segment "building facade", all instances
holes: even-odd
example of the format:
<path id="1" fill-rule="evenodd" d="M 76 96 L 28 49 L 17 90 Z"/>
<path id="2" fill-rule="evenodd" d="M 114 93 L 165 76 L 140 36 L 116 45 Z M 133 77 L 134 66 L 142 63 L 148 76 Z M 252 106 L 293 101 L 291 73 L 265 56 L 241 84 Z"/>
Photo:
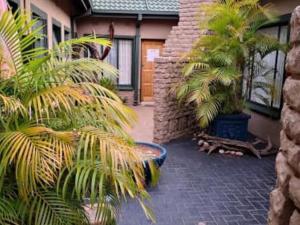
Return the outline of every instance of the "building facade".
<path id="1" fill-rule="evenodd" d="M 157 61 L 157 68 L 154 87 L 156 93 L 155 98 L 154 125 L 154 140 L 161 143 L 166 142 L 193 131 L 195 126 L 193 122 L 192 109 L 187 110 L 179 107 L 176 103 L 176 99 L 170 97 L 168 91 L 181 76 L 180 65 L 174 61 L 178 61 L 178 55 L 189 50 L 193 44 L 193 41 L 199 36 L 196 16 L 206 16 L 201 14 L 201 4 L 208 4 L 213 1 L 207 0 L 180 0 L 180 21 L 177 27 L 172 30 L 170 35 L 167 40 L 162 59 Z M 280 120 L 283 103 L 282 91 L 284 82 L 287 76 L 285 68 L 286 54 L 281 51 L 276 51 L 259 60 L 264 62 L 267 71 L 257 70 L 251 67 L 251 74 L 244 73 L 244 85 L 251 88 L 245 88 L 246 102 L 247 107 L 246 112 L 252 116 L 249 122 L 249 131 L 260 138 L 265 140 L 269 137 L 275 146 L 280 146 L 280 132 L 282 128 Z M 261 0 L 262 5 L 268 4 L 277 15 L 279 19 L 275 22 L 264 27 L 259 31 L 277 38 L 283 44 L 288 44 L 290 41 L 290 22 L 291 14 L 295 7 L 299 4 L 298 0 L 281 1 L 279 0 Z M 253 88 L 255 81 L 259 81 L 263 79 L 275 88 L 274 93 L 267 93 L 261 90 Z M 265 100 L 264 102 L 256 96 L 261 95 Z M 269 74 L 265 78 L 261 76 L 264 72 Z"/>
<path id="2" fill-rule="evenodd" d="M 76 20 L 77 30 L 79 36 L 87 35 L 93 33 L 100 37 L 107 37 L 110 33 L 110 27 L 113 23 L 114 31 L 114 37 L 113 46 L 107 59 L 107 61 L 119 69 L 119 76 L 117 80 L 117 84 L 121 95 L 129 105 L 138 104 L 141 102 L 153 102 L 153 86 L 154 58 L 160 56 L 165 42 L 173 26 L 177 25 L 178 19 L 178 0 L 160 1 L 146 0 L 138 0 L 134 1 L 128 0 L 121 1 L 101 0 L 91 0 L 91 7 L 87 13 Z"/>
<path id="3" fill-rule="evenodd" d="M 109 55 L 107 61 L 119 69 L 119 77 L 116 81 L 121 95 L 126 100 L 129 105 L 137 104 L 142 101 L 149 102 L 153 102 L 153 83 L 154 59 L 160 55 L 165 41 L 173 26 L 177 25 L 178 19 L 178 0 L 162 1 L 146 0 L 138 0 L 134 1 L 128 0 L 123 1 L 97 0 L 66 0 L 62 1 L 58 0 L 7 0 L 14 10 L 20 8 L 32 13 L 32 18 L 38 19 L 38 26 L 45 26 L 41 32 L 46 37 L 36 45 L 50 48 L 56 43 L 71 38 L 71 36 L 81 36 L 95 34 L 100 37 L 108 37 L 110 34 L 110 25 L 113 24 L 114 28 L 114 37 L 113 46 Z"/>
<path id="4" fill-rule="evenodd" d="M 156 102 L 157 113 L 153 116 L 157 119 L 160 129 L 175 133 L 177 137 L 190 129 L 185 121 L 191 121 L 186 111 L 183 119 L 177 119 L 179 114 L 172 113 L 175 103 L 168 109 L 167 91 L 160 87 L 171 88 L 167 85 L 163 85 L 161 77 L 155 77 L 155 59 L 162 56 L 165 58 L 172 57 L 175 52 L 188 50 L 198 35 L 196 31 L 198 28 L 196 18 L 191 14 L 199 12 L 200 2 L 210 2 L 205 0 L 195 2 L 192 8 L 188 8 L 190 1 L 185 1 L 180 5 L 179 0 L 158 1 L 154 0 L 126 0 L 120 1 L 99 0 L 7 0 L 15 11 L 17 7 L 30 12 L 32 17 L 38 20 L 38 25 L 43 25 L 42 33 L 46 37 L 35 45 L 50 48 L 56 43 L 74 36 L 81 36 L 95 34 L 100 37 L 109 37 L 112 23 L 114 28 L 114 37 L 113 46 L 106 60 L 119 69 L 119 76 L 117 82 L 120 94 L 129 105 L 138 104 L 142 102 Z M 277 51 L 267 56 L 264 60 L 268 66 L 275 68 L 274 72 L 269 74 L 269 81 L 277 86 L 275 94 L 269 96 L 265 93 L 257 93 L 264 95 L 269 102 L 263 102 L 255 97 L 255 90 L 249 89 L 247 103 L 248 107 L 247 112 L 252 116 L 249 126 L 250 132 L 264 139 L 270 136 L 273 143 L 279 147 L 279 136 L 281 128 L 280 120 L 282 105 L 282 87 L 286 77 L 285 64 L 286 57 L 284 53 Z M 261 0 L 262 4 L 271 3 L 279 16 L 280 20 L 263 28 L 261 32 L 267 33 L 277 38 L 282 43 L 288 43 L 290 36 L 290 27 L 289 22 L 293 9 L 299 4 L 299 0 L 290 0 L 286 1 L 276 0 Z M 254 79 L 261 79 L 254 74 L 247 74 L 247 83 L 251 86 Z M 175 118 L 169 123 L 161 122 L 161 118 Z M 172 71 L 168 76 L 169 80 L 179 71 Z M 179 22 L 179 15 L 186 18 Z M 178 127 L 184 127 L 182 133 Z M 155 98 L 155 85 L 157 94 Z M 189 43 L 183 42 L 190 39 Z M 159 135 L 160 132 L 153 131 Z M 173 138 L 172 134 L 168 140 Z M 169 82 L 167 78 L 165 82 Z"/>
<path id="5" fill-rule="evenodd" d="M 46 37 L 37 44 L 46 48 L 51 48 L 54 44 L 63 40 L 71 39 L 72 29 L 72 19 L 76 14 L 81 13 L 81 10 L 84 10 L 84 5 L 79 1 L 74 1 L 68 0 L 64 1 L 52 0 L 8 0 L 9 4 L 14 11 L 18 9 L 24 10 L 31 13 L 31 17 L 38 20 L 37 26 L 44 26 L 44 29 L 41 30 L 41 33 Z"/>

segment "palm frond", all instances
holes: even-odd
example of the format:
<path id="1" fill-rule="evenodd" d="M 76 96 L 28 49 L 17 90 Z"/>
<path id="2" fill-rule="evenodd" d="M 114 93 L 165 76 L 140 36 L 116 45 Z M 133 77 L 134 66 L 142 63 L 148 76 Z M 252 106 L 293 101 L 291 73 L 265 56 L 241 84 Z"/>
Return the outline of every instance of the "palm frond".
<path id="1" fill-rule="evenodd" d="M 195 88 L 192 90 L 191 91 L 188 96 L 187 102 L 191 103 L 195 103 L 199 105 L 200 105 L 207 100 L 211 98 L 211 93 L 209 89 L 209 86 L 204 84 L 203 86 L 200 86 L 200 88 Z"/>
<path id="2" fill-rule="evenodd" d="M 263 58 L 267 55 L 275 51 L 280 50 L 284 52 L 286 51 L 288 46 L 284 44 L 279 43 L 277 39 L 270 36 L 259 34 L 257 34 L 256 37 L 256 43 L 255 41 L 256 46 L 256 50 L 260 55 L 261 58 Z"/>
<path id="3" fill-rule="evenodd" d="M 73 168 L 62 173 L 62 177 L 66 177 L 66 179 L 60 179 L 63 181 L 58 184 L 63 186 L 64 197 L 68 195 L 70 186 L 74 186 L 73 198 L 81 199 L 89 197 L 89 203 L 92 209 L 96 210 L 96 212 L 94 220 L 98 222 L 106 224 L 114 221 L 117 214 L 117 207 L 120 203 L 120 197 L 125 199 L 129 196 L 132 198 L 136 198 L 140 199 L 140 203 L 147 217 L 154 221 L 154 217 L 152 214 L 150 209 L 144 204 L 142 200 L 150 198 L 149 197 L 142 186 L 138 187 L 136 184 L 137 181 L 132 170 L 126 169 L 127 170 L 112 168 L 107 163 L 102 163 L 103 160 L 87 159 L 83 157 L 85 160 L 77 160 Z M 95 153 L 93 154 L 97 155 L 99 154 Z M 87 157 L 92 158 L 92 156 Z"/>
<path id="4" fill-rule="evenodd" d="M 0 48 L 1 56 L 0 54 L 1 64 L 1 68 L 0 79 L 7 79 L 22 71 L 23 60 L 22 58 L 20 42 L 18 34 L 19 27 L 16 24 L 13 16 L 10 11 L 6 11 L 1 15 L 0 22 Z"/>
<path id="5" fill-rule="evenodd" d="M 27 112 L 25 108 L 21 102 L 17 99 L 13 97 L 2 95 L 0 93 L 0 106 L 3 114 L 4 111 L 7 114 L 13 114 L 17 112 L 18 112 L 23 115 L 27 114 Z"/>
<path id="6" fill-rule="evenodd" d="M 37 122 L 41 121 L 45 118 L 50 118 L 50 113 L 53 113 L 55 115 L 56 112 L 64 111 L 67 112 L 72 112 L 72 108 L 79 104 L 84 105 L 93 102 L 93 98 L 85 93 L 83 89 L 76 85 L 61 85 L 59 86 L 50 86 L 45 88 L 38 92 L 33 94 L 26 103 L 26 105 L 31 111 Z"/>
<path id="7" fill-rule="evenodd" d="M 114 121 L 119 124 L 123 127 L 127 127 L 132 125 L 132 124 L 136 122 L 137 117 L 135 112 L 130 108 L 129 107 L 124 105 L 120 98 L 114 93 L 98 84 L 92 83 L 88 83 L 84 82 L 86 83 L 80 83 L 81 87 L 87 92 L 91 95 L 95 97 L 95 100 L 98 105 L 100 109 L 100 111 L 104 111 L 106 113 L 106 117 L 111 120 Z"/>
<path id="8" fill-rule="evenodd" d="M 28 224 L 33 224 L 54 225 L 68 225 L 89 224 L 88 220 L 84 212 L 84 209 L 80 206 L 78 202 L 68 202 L 55 192 L 51 191 L 42 191 L 40 192 L 35 192 L 35 194 L 30 200 L 30 204 L 28 204 L 30 215 L 28 218 Z"/>
<path id="9" fill-rule="evenodd" d="M 196 70 L 197 72 L 197 70 L 201 70 L 205 69 L 204 70 L 209 68 L 209 64 L 202 62 L 193 62 L 189 63 L 184 67 L 183 72 L 185 76 L 189 76 L 190 75 Z"/>
<path id="10" fill-rule="evenodd" d="M 210 98 L 209 101 L 206 101 L 201 104 L 201 107 L 197 108 L 197 117 L 199 120 L 200 126 L 203 127 L 207 127 L 214 118 L 218 115 L 219 109 L 221 105 L 217 98 Z"/>
<path id="11" fill-rule="evenodd" d="M 72 128 L 79 129 L 88 126 L 92 126 L 97 128 L 105 132 L 107 132 L 119 137 L 123 137 L 127 140 L 131 140 L 131 138 L 121 125 L 113 118 L 107 117 L 106 112 L 102 110 L 97 110 L 98 105 L 90 105 L 78 107 L 74 107 L 71 114 L 58 114 L 56 118 L 51 118 L 49 123 L 46 124 L 56 130 L 60 130 L 66 128 Z"/>
<path id="12" fill-rule="evenodd" d="M 38 185 L 53 185 L 57 177 L 57 171 L 63 168 L 63 166 L 72 164 L 72 160 L 74 152 L 74 148 L 70 142 L 72 134 L 64 133 L 56 133 L 51 129 L 44 127 L 25 127 L 27 128 L 22 128 L 17 131 L 6 132 L 0 134 L 0 142 L 3 147 L 0 150 L 1 158 L 0 162 L 3 168 L 8 168 L 9 165 L 14 164 L 16 172 L 16 179 L 20 192 L 24 197 L 33 192 L 37 189 Z M 6 173 L 6 171 L 2 171 L 2 173 Z"/>
<path id="13" fill-rule="evenodd" d="M 0 225 L 20 225 L 21 223 L 19 216 L 15 208 L 14 207 L 12 202 L 5 198 L 1 196 L 0 197 Z"/>
<path id="14" fill-rule="evenodd" d="M 94 161 L 98 155 L 101 159 L 101 162 L 106 166 L 111 166 L 112 168 L 119 169 L 125 171 L 128 169 L 137 169 L 137 178 L 136 176 L 137 182 L 141 179 L 141 166 L 135 162 L 141 162 L 141 160 L 137 154 L 133 151 L 132 144 L 121 138 L 114 136 L 99 129 L 92 127 L 86 127 L 79 130 L 80 140 L 79 142 L 78 157 L 82 157 L 82 156 L 86 159 L 90 159 L 91 156 Z"/>
<path id="15" fill-rule="evenodd" d="M 41 48 L 31 48 L 37 40 L 44 37 L 39 34 L 43 27 L 36 27 L 36 20 L 28 21 L 29 17 L 19 10 L 14 16 L 11 11 L 7 11 L 0 17 L 0 105 L 1 109 L 0 116 L 0 224 L 74 225 L 90 223 L 86 217 L 82 206 L 86 197 L 90 197 L 92 203 L 97 205 L 97 219 L 102 222 L 115 223 L 117 214 L 117 208 L 122 198 L 130 197 L 138 199 L 147 216 L 152 215 L 149 209 L 142 202 L 150 197 L 144 187 L 144 169 L 142 161 L 134 151 L 133 142 L 124 129 L 135 121 L 135 114 L 130 108 L 124 105 L 116 93 L 96 83 L 104 76 L 110 75 L 111 80 L 117 77 L 117 70 L 106 63 L 92 59 L 74 58 L 80 56 L 88 44 L 107 46 L 112 45 L 108 40 L 91 37 L 85 37 L 61 43 L 50 50 Z M 155 167 L 151 168 L 154 176 L 152 181 L 157 181 Z"/>
<path id="16" fill-rule="evenodd" d="M 241 71 L 234 67 L 219 67 L 215 69 L 216 79 L 220 82 L 225 86 L 229 86 L 233 83 L 237 81 L 241 78 Z"/>
<path id="17" fill-rule="evenodd" d="M 209 35 L 202 35 L 197 41 L 190 53 L 186 55 L 185 60 L 189 62 L 183 69 L 184 76 L 180 84 L 176 88 L 178 101 L 196 105 L 196 113 L 201 126 L 208 126 L 211 121 L 220 113 L 236 113 L 241 111 L 244 104 L 243 93 L 241 86 L 242 72 L 247 68 L 252 67 L 256 58 L 262 59 L 269 54 L 275 51 L 285 51 L 286 47 L 277 40 L 257 31 L 268 22 L 276 21 L 276 17 L 272 15 L 269 5 L 261 6 L 259 0 L 218 0 L 208 4 L 201 5 L 201 9 L 204 11 L 206 16 L 199 18 L 200 30 L 205 30 L 209 31 Z M 267 78 L 267 72 L 264 67 L 254 68 L 260 71 L 260 77 Z M 258 66 L 262 66 L 262 62 L 259 62 Z M 261 82 L 259 88 L 263 88 Z M 271 88 L 266 86 L 265 90 Z"/>
<path id="18" fill-rule="evenodd" d="M 51 50 L 50 49 L 50 54 L 54 56 L 58 56 L 61 57 L 66 55 L 63 53 L 66 53 L 68 57 L 71 54 L 78 54 L 78 52 L 74 51 L 74 46 L 81 48 L 81 50 L 85 50 L 87 44 L 94 44 L 98 46 L 106 46 L 110 47 L 111 46 L 111 42 L 107 39 L 103 38 L 98 38 L 95 36 L 91 35 L 89 36 L 85 36 L 74 39 L 66 40 L 68 41 L 61 42 L 57 45 Z M 81 53 L 80 51 L 79 54 Z"/>
<path id="19" fill-rule="evenodd" d="M 101 223 L 107 224 L 116 225 L 117 223 L 116 219 L 119 213 L 119 211 L 117 207 L 120 203 L 118 199 L 115 197 L 111 195 L 107 195 L 102 201 L 98 201 L 95 208 L 95 206 L 93 207 L 96 211 L 94 219 L 96 222 Z"/>

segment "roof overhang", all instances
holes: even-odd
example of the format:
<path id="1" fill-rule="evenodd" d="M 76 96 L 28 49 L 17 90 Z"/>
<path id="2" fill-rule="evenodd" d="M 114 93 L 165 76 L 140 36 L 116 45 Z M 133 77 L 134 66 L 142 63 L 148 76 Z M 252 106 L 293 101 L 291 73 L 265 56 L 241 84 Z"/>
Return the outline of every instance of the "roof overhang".
<path id="1" fill-rule="evenodd" d="M 144 19 L 163 19 L 178 20 L 179 16 L 179 14 L 178 12 L 166 11 L 117 11 L 97 10 L 92 10 L 92 15 L 93 17 L 112 18 L 131 18 L 133 19 L 141 17 Z"/>
<path id="2" fill-rule="evenodd" d="M 87 9 L 91 8 L 91 4 L 90 0 L 80 0 L 80 1 L 82 5 L 85 9 L 85 10 L 89 10 Z"/>

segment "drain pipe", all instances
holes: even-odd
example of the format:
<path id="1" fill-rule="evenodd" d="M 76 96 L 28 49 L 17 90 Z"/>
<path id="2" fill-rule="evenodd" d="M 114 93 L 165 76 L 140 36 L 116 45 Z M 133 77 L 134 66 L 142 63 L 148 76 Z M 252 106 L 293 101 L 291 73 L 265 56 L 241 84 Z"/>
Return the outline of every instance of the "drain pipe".
<path id="1" fill-rule="evenodd" d="M 135 51 L 134 58 L 135 62 L 139 62 L 134 65 L 134 104 L 135 106 L 138 105 L 139 101 L 140 91 L 140 75 L 139 77 L 140 69 L 140 53 L 141 37 L 141 33 L 140 29 L 143 18 L 142 14 L 138 14 L 137 20 L 136 22 L 136 26 L 135 45 Z"/>

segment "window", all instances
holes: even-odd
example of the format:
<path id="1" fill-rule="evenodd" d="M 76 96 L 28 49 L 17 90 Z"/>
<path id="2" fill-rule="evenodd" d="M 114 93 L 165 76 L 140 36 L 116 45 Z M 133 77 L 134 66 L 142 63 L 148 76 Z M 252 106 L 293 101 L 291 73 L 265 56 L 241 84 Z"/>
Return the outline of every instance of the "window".
<path id="1" fill-rule="evenodd" d="M 71 33 L 69 28 L 65 27 L 64 30 L 64 40 L 66 41 L 71 39 Z"/>
<path id="2" fill-rule="evenodd" d="M 112 46 L 111 50 L 105 61 L 116 67 L 119 71 L 119 75 L 117 80 L 116 81 L 119 87 L 130 88 L 132 88 L 132 80 L 133 68 L 132 70 L 133 62 L 132 64 L 133 58 L 133 40 L 131 39 L 115 39 Z M 103 48 L 101 48 L 102 53 L 103 52 Z"/>
<path id="3" fill-rule="evenodd" d="M 13 14 L 14 13 L 18 10 L 19 6 L 19 0 L 9 0 L 7 1 L 9 5 L 12 10 Z"/>
<path id="4" fill-rule="evenodd" d="M 60 43 L 62 40 L 61 24 L 57 21 L 54 19 L 52 19 L 53 21 L 52 29 L 53 33 L 53 37 L 52 42 L 53 40 L 53 46 L 54 46 Z"/>
<path id="5" fill-rule="evenodd" d="M 42 47 L 44 48 L 48 48 L 47 29 L 47 14 L 42 11 L 35 6 L 33 5 L 31 5 L 32 14 L 32 18 L 36 20 L 36 24 L 34 25 L 33 29 L 37 29 L 41 27 L 43 28 L 40 31 L 41 36 L 42 34 L 42 38 L 36 41 L 34 48 Z"/>
<path id="6" fill-rule="evenodd" d="M 244 91 L 247 91 L 249 93 L 245 93 L 249 104 L 250 109 L 270 116 L 275 118 L 279 118 L 282 105 L 282 92 L 283 84 L 285 76 L 285 64 L 286 54 L 281 51 L 275 51 L 262 58 L 258 54 L 254 56 L 253 55 L 251 68 L 246 68 L 244 74 Z M 259 31 L 263 33 L 276 38 L 282 43 L 288 43 L 289 39 L 289 28 L 288 23 L 282 23 L 280 24 L 274 25 L 263 28 Z M 259 87 L 260 82 L 267 83 L 268 90 Z"/>

